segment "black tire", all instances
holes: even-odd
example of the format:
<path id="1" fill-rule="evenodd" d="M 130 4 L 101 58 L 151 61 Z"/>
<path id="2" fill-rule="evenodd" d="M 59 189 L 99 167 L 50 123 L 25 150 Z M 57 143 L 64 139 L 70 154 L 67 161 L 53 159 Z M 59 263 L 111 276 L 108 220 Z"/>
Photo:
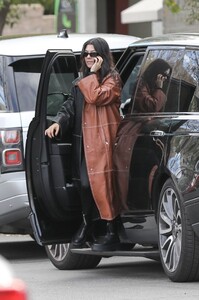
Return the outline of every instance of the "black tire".
<path id="1" fill-rule="evenodd" d="M 94 268 L 99 264 L 101 260 L 101 256 L 92 255 L 80 254 L 72 253 L 70 250 L 72 246 L 73 245 L 69 243 L 67 244 L 56 244 L 45 246 L 46 252 L 50 260 L 55 267 L 60 270 L 65 270 L 86 269 L 90 269 Z"/>
<path id="2" fill-rule="evenodd" d="M 161 191 L 157 213 L 158 231 L 158 238 L 161 262 L 165 272 L 169 279 L 175 282 L 186 282 L 199 280 L 199 240 L 193 231 L 185 211 L 182 199 L 171 179 L 168 179 L 165 183 Z"/>

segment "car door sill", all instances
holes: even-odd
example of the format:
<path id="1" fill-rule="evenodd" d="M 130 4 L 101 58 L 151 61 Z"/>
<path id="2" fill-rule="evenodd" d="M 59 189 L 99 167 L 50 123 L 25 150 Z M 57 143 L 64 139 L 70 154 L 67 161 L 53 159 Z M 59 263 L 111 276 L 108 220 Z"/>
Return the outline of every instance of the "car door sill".
<path id="1" fill-rule="evenodd" d="M 90 248 L 73 248 L 69 250 L 72 252 L 72 253 L 90 255 L 99 255 L 104 257 L 119 256 L 125 256 L 144 257 L 154 259 L 159 259 L 159 251 L 157 248 L 149 247 L 136 247 L 131 250 L 125 250 L 125 248 L 124 246 L 124 250 L 106 251 L 101 252 L 99 251 L 94 251 Z"/>

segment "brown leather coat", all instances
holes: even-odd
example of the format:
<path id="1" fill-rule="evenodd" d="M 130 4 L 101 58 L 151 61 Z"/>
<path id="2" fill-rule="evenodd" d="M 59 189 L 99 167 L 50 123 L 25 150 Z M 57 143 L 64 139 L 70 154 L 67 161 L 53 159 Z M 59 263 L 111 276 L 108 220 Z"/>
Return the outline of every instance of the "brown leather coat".
<path id="1" fill-rule="evenodd" d="M 81 79 L 77 84 L 80 89 L 85 101 L 82 116 L 82 121 L 83 141 L 89 179 L 93 196 L 100 213 L 101 219 L 112 220 L 120 213 L 121 205 L 113 196 L 113 168 L 112 155 L 117 129 L 121 119 L 119 111 L 121 88 L 119 78 L 115 81 L 112 75 L 108 75 L 100 85 L 99 83 L 96 74 L 93 74 Z"/>

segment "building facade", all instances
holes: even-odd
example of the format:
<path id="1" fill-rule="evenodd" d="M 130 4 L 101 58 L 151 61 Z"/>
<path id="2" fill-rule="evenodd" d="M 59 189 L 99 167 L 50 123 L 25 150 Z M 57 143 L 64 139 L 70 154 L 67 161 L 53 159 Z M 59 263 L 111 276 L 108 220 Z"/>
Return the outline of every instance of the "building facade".
<path id="1" fill-rule="evenodd" d="M 69 32 L 90 33 L 110 33 L 127 34 L 141 37 L 154 36 L 164 33 L 179 32 L 198 32 L 198 23 L 191 25 L 187 22 L 188 11 L 183 10 L 177 14 L 172 14 L 164 4 L 164 0 L 79 0 L 58 0 L 61 6 L 59 17 L 59 24 L 56 17 L 58 15 L 43 15 L 43 7 L 38 4 L 20 6 L 21 14 L 20 20 L 11 28 L 8 25 L 4 27 L 3 35 L 18 34 L 31 34 L 50 33 L 59 31 L 61 27 L 63 28 L 67 28 Z M 178 0 L 179 4 L 183 6 L 185 0 Z"/>

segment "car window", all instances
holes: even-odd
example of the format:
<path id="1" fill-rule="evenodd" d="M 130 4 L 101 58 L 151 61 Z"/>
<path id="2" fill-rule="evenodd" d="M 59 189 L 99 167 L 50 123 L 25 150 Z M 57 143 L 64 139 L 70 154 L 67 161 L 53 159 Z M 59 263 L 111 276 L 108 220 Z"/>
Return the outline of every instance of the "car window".
<path id="1" fill-rule="evenodd" d="M 142 61 L 144 56 L 144 54 L 138 54 L 130 58 L 126 64 L 125 72 L 121 74 L 121 79 L 125 82 L 121 93 L 121 103 L 120 110 L 121 116 L 123 116 L 130 112 L 132 103 L 131 99 L 132 97 L 133 91 L 135 88 Z"/>
<path id="2" fill-rule="evenodd" d="M 14 79 L 19 108 L 19 111 L 34 111 L 36 102 L 37 93 L 40 77 L 41 70 L 43 61 L 43 57 L 25 57 L 17 58 L 13 58 L 15 61 L 9 64 L 9 68 L 13 68 Z M 72 75 L 71 79 L 69 74 L 63 79 L 63 73 L 59 79 L 52 75 L 51 82 L 51 89 L 54 89 L 53 85 L 55 85 L 57 80 L 60 84 L 62 77 L 62 83 L 64 79 L 66 81 L 69 88 L 69 81 L 74 79 Z M 0 88 L 0 110 L 5 109 L 6 106 L 5 99 L 3 92 L 3 88 Z M 114 60 L 117 61 L 123 52 L 123 50 L 117 51 L 113 53 Z M 1 75 L 3 72 L 2 67 L 3 69 L 3 64 L 0 56 L 0 86 L 3 86 Z M 80 62 L 80 56 L 76 54 L 77 64 L 79 68 Z M 16 110 L 16 108 L 12 108 L 12 110 Z M 11 103 L 13 100 L 11 98 Z M 13 106 L 13 103 L 10 104 Z"/>
<path id="3" fill-rule="evenodd" d="M 6 100 L 4 92 L 4 85 L 3 81 L 4 82 L 3 78 L 4 74 L 3 65 L 3 59 L 1 55 L 0 57 L 0 111 L 5 111 L 6 109 Z"/>
<path id="4" fill-rule="evenodd" d="M 3 87 L 0 82 L 0 111 L 5 111 L 6 109 L 6 103 L 4 93 Z"/>
<path id="5" fill-rule="evenodd" d="M 149 50 L 142 65 L 135 89 L 133 90 L 132 97 L 132 111 L 135 112 L 174 112 L 179 111 L 180 105 L 181 75 L 179 71 L 179 65 L 181 64 L 184 53 L 184 49 L 157 49 L 155 50 Z M 155 106 L 158 103 L 157 98 L 157 92 L 158 88 L 162 90 L 162 105 L 161 107 Z M 157 86 L 157 76 L 164 76 L 164 81 L 163 86 Z"/>
<path id="6" fill-rule="evenodd" d="M 71 92 L 72 84 L 75 78 L 75 73 L 77 69 L 77 65 L 74 65 L 74 60 L 70 59 L 70 57 L 62 56 L 58 56 L 54 62 L 51 69 L 50 74 L 48 87 L 47 104 L 47 115 L 48 117 L 52 117 L 56 115 L 59 109 L 63 103 L 67 100 L 68 96 Z"/>
<path id="7" fill-rule="evenodd" d="M 17 95 L 20 111 L 31 111 L 35 109 L 35 107 L 37 92 L 40 76 L 43 60 L 42 56 L 38 58 L 26 58 L 20 59 L 16 61 L 9 65 L 13 68 Z"/>
<path id="8" fill-rule="evenodd" d="M 198 87 L 199 79 L 199 52 L 194 49 L 192 50 L 187 50 L 185 53 L 183 61 L 183 72 L 182 77 L 184 78 L 184 82 L 188 85 L 189 85 L 192 92 L 190 95 L 189 99 L 187 99 L 187 105 L 188 109 L 187 110 L 191 112 L 199 112 L 199 85 Z"/>
<path id="9" fill-rule="evenodd" d="M 130 72 L 130 74 L 123 87 L 121 95 L 121 101 L 123 104 L 126 100 L 131 98 L 132 97 L 132 93 L 136 82 L 141 65 L 141 64 L 143 57 L 144 56 L 137 56 L 137 59 L 135 65 L 133 69 L 131 67 Z M 132 66 L 133 66 L 133 62 L 132 64 L 130 60 L 129 64 Z"/>

